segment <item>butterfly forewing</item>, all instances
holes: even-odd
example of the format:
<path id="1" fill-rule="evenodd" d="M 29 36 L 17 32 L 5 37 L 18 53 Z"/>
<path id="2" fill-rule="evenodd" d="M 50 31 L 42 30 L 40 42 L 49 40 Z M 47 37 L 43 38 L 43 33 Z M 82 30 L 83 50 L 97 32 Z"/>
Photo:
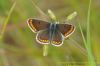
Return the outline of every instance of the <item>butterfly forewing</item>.
<path id="1" fill-rule="evenodd" d="M 42 30 L 37 33 L 36 39 L 38 43 L 43 44 L 49 44 L 50 40 L 49 42 L 49 30 L 47 29 L 43 30 Z"/>
<path id="2" fill-rule="evenodd" d="M 74 32 L 75 28 L 73 25 L 67 24 L 57 24 L 57 27 L 58 29 L 66 39 L 68 37 Z"/>
<path id="3" fill-rule="evenodd" d="M 37 32 L 41 30 L 47 29 L 50 25 L 50 23 L 40 20 L 36 19 L 28 19 L 28 21 L 27 22 L 30 28 L 33 32 Z"/>

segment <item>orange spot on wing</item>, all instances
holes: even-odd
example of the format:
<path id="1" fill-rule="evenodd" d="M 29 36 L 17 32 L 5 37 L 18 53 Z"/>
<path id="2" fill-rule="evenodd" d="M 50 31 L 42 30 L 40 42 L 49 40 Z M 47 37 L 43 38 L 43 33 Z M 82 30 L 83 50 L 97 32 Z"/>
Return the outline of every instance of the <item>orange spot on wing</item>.
<path id="1" fill-rule="evenodd" d="M 60 44 L 61 42 L 52 41 L 53 44 Z"/>
<path id="2" fill-rule="evenodd" d="M 32 18 L 31 20 L 30 18 L 29 23 L 31 27 L 34 31 L 37 31 L 32 23 Z"/>
<path id="3" fill-rule="evenodd" d="M 40 42 L 47 43 L 50 41 L 48 40 L 43 40 L 39 39 Z"/>

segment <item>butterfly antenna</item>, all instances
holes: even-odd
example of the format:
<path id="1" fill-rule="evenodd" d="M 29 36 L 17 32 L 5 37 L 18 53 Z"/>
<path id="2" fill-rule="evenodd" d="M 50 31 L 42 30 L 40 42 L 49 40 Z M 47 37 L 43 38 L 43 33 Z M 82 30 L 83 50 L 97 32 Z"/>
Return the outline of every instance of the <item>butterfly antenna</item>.
<path id="1" fill-rule="evenodd" d="M 35 5 L 35 7 L 42 17 L 42 19 L 46 20 L 50 19 L 49 18 L 39 7 L 35 4 L 33 0 L 31 0 L 31 1 L 33 5 L 34 7 Z"/>

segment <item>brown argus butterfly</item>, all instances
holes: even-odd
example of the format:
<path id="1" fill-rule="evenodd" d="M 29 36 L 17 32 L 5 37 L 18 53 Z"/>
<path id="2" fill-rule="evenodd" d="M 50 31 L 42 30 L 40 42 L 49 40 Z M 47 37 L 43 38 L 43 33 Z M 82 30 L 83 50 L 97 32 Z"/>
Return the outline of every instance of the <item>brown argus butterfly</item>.
<path id="1" fill-rule="evenodd" d="M 75 28 L 73 25 L 67 24 L 52 23 L 51 23 L 37 19 L 31 19 L 33 18 L 29 19 L 28 19 L 27 23 L 31 30 L 35 33 L 37 33 L 36 37 L 36 41 L 41 44 L 50 44 L 50 43 L 55 46 L 61 46 L 62 45 L 65 38 L 67 38 L 74 32 Z"/>

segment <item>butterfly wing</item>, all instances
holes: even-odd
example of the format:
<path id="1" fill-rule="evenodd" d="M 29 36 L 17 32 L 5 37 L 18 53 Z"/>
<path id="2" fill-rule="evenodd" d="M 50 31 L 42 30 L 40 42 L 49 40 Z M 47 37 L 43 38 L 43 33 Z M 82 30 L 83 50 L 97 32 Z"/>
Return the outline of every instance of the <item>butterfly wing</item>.
<path id="1" fill-rule="evenodd" d="M 67 38 L 74 32 L 75 28 L 73 25 L 67 24 L 57 24 L 57 27 L 58 29 L 62 34 L 65 38 Z"/>
<path id="2" fill-rule="evenodd" d="M 60 32 L 56 30 L 55 31 L 52 36 L 51 43 L 52 45 L 57 46 L 61 46 L 63 43 L 64 38 Z"/>
<path id="3" fill-rule="evenodd" d="M 36 33 L 37 32 L 44 29 L 48 28 L 50 25 L 50 23 L 40 20 L 36 19 L 28 19 L 27 24 L 28 22 L 28 25 L 32 31 Z"/>
<path id="4" fill-rule="evenodd" d="M 49 44 L 50 40 L 49 42 L 49 30 L 47 29 L 43 30 L 42 30 L 37 33 L 36 37 L 36 41 L 41 44 Z"/>

